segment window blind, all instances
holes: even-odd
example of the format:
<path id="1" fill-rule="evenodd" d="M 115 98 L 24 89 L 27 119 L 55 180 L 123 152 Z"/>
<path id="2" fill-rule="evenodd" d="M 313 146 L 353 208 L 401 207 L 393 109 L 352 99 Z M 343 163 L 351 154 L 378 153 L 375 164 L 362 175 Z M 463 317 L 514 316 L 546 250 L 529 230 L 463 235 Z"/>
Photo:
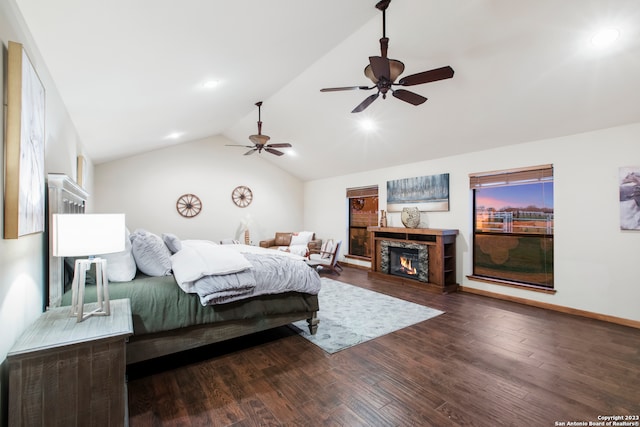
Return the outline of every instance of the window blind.
<path id="1" fill-rule="evenodd" d="M 470 189 L 492 186 L 502 186 L 515 185 L 538 182 L 553 181 L 553 165 L 549 164 L 522 168 L 510 169 L 504 170 L 469 174 L 470 180 Z"/>
<path id="2" fill-rule="evenodd" d="M 354 188 L 348 188 L 346 191 L 346 197 L 349 198 L 372 197 L 378 197 L 378 185 L 375 186 L 362 187 Z"/>

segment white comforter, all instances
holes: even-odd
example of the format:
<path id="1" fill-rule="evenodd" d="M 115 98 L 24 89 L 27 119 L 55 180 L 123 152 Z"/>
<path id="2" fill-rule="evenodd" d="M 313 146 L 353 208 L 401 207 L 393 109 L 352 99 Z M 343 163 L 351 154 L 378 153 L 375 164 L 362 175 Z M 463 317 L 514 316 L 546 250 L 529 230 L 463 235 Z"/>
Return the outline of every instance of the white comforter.
<path id="1" fill-rule="evenodd" d="M 260 295 L 283 293 L 292 291 L 316 294 L 320 291 L 320 279 L 316 271 L 305 264 L 302 257 L 293 254 L 244 245 L 217 245 L 211 241 L 183 241 L 182 249 L 171 257 L 173 273 L 179 286 L 186 292 L 199 294 L 202 305 L 225 303 Z"/>

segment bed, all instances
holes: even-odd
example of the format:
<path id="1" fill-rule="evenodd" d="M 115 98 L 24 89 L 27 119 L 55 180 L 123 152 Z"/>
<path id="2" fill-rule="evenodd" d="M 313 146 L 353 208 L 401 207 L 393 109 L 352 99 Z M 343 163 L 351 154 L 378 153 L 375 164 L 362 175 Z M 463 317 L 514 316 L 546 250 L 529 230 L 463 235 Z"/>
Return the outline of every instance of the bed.
<path id="1" fill-rule="evenodd" d="M 202 296 L 196 293 L 187 293 L 181 287 L 183 283 L 177 275 L 153 276 L 137 271 L 133 280 L 122 282 L 109 282 L 110 299 L 130 298 L 131 303 L 134 332 L 127 345 L 127 364 L 134 363 L 281 326 L 300 320 L 307 320 L 311 334 L 315 334 L 318 326 L 317 312 L 319 308 L 317 293 L 303 292 L 297 290 L 247 294 L 241 297 L 218 301 L 211 305 L 203 305 Z M 58 174 L 48 174 L 48 210 L 49 224 L 54 213 L 83 213 L 87 197 L 86 192 L 66 176 Z M 68 287 L 69 268 L 65 276 L 65 260 L 50 255 L 48 259 L 49 281 L 48 307 L 69 305 L 71 299 Z M 259 248 L 230 245 L 237 252 L 243 253 L 247 260 L 254 261 L 260 257 Z M 305 269 L 296 272 L 301 282 L 314 280 L 315 271 L 304 265 Z M 96 296 L 95 287 L 87 284 L 85 302 L 95 301 Z"/>

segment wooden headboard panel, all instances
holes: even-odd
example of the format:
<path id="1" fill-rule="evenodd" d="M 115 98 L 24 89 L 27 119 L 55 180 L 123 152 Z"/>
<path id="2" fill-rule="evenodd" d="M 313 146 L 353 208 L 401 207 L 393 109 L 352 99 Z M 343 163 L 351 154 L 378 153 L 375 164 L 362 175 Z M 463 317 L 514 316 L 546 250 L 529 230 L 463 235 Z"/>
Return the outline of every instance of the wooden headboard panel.
<path id="1" fill-rule="evenodd" d="M 62 213 L 76 213 L 81 214 L 85 212 L 86 201 L 88 197 L 88 193 L 66 175 L 60 174 L 48 174 L 47 178 L 48 186 L 47 200 L 48 234 L 48 278 L 49 282 L 48 291 L 48 307 L 55 307 L 60 306 L 62 296 L 64 292 L 64 273 L 63 258 L 57 257 L 53 257 L 52 235 L 51 228 L 52 226 L 53 214 Z"/>

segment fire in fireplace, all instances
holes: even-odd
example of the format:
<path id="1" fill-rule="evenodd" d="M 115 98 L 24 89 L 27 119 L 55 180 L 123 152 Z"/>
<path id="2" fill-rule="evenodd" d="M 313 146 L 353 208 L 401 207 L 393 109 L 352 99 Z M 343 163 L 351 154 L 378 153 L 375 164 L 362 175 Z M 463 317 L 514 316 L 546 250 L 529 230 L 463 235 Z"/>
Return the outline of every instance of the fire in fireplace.
<path id="1" fill-rule="evenodd" d="M 416 268 L 412 266 L 412 259 L 407 257 L 406 257 L 401 256 L 399 260 L 400 261 L 401 271 L 406 274 L 413 275 L 417 274 L 417 270 Z"/>
<path id="2" fill-rule="evenodd" d="M 418 271 L 419 253 L 418 249 L 395 247 L 389 247 L 389 273 L 395 275 L 403 277 L 414 278 L 418 275 Z"/>

